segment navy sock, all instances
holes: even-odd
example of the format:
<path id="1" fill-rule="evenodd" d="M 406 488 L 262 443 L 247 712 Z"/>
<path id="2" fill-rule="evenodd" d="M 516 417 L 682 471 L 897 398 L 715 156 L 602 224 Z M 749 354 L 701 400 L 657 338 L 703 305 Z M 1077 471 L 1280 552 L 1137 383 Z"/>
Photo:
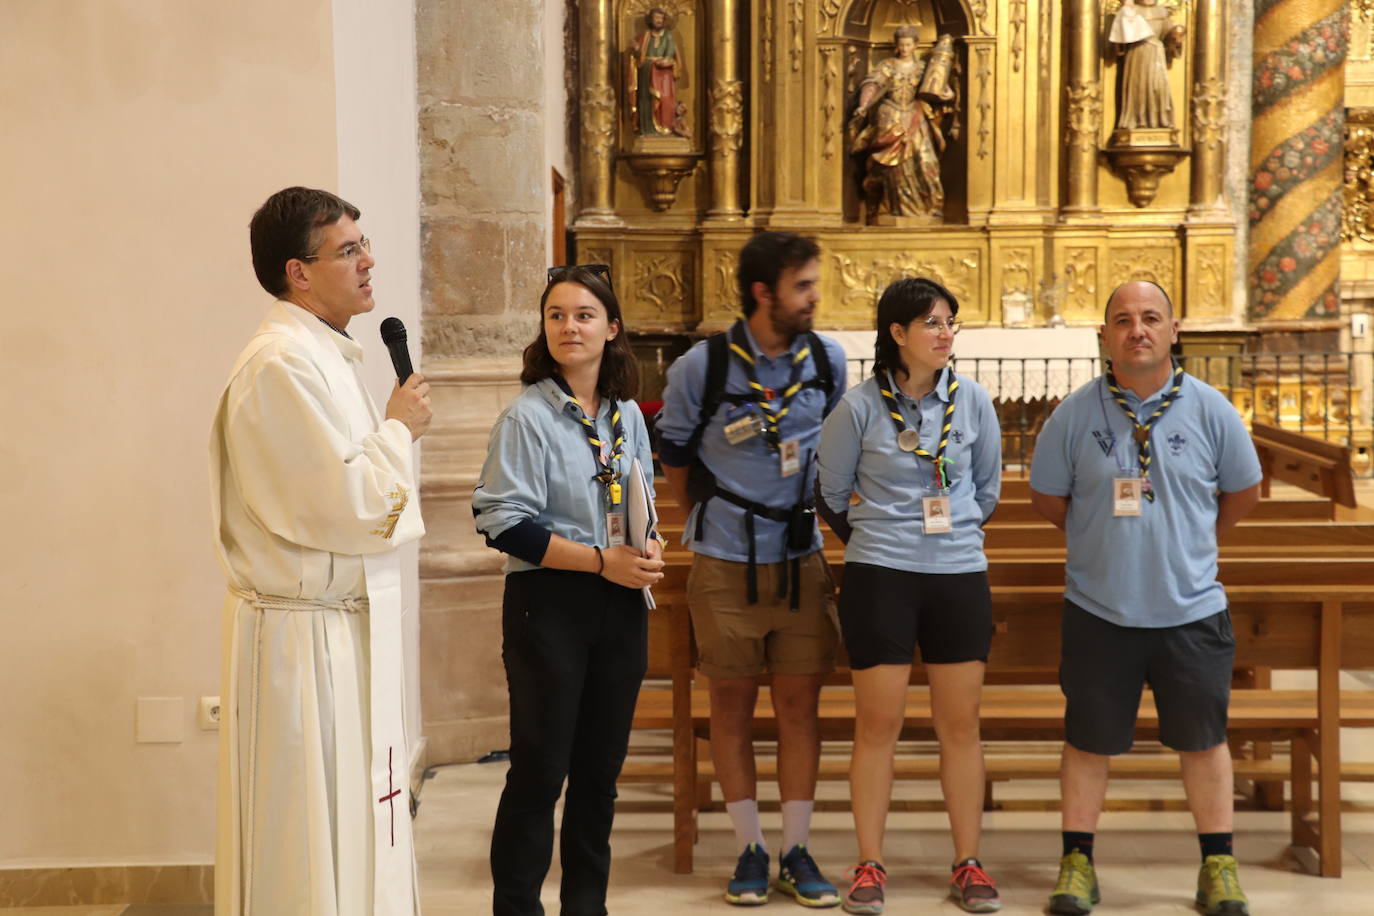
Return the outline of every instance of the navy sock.
<path id="1" fill-rule="evenodd" d="M 1076 850 L 1085 856 L 1091 863 L 1093 860 L 1094 832 L 1084 832 L 1062 831 L 1063 855 L 1067 855 Z"/>
<path id="2" fill-rule="evenodd" d="M 1216 855 L 1233 855 L 1233 832 L 1223 833 L 1202 833 L 1198 834 L 1201 850 L 1201 854 L 1204 860 L 1209 856 Z"/>

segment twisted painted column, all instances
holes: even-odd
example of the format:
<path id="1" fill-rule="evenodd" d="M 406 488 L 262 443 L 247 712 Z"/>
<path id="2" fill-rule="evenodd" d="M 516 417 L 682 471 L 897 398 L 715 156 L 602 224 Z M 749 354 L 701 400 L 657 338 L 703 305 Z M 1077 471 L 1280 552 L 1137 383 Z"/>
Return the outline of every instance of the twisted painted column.
<path id="1" fill-rule="evenodd" d="M 1344 0 L 1255 0 L 1254 66 L 1249 203 L 1248 314 L 1252 320 L 1326 319 L 1337 316 L 1342 204 L 1342 155 L 1344 120 L 1344 67 L 1349 35 L 1349 9 Z"/>

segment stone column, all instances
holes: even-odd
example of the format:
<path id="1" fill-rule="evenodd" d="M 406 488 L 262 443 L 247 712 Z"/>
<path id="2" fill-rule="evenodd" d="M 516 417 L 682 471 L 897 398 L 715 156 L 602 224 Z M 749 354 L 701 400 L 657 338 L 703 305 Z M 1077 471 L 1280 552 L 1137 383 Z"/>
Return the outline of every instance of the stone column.
<path id="1" fill-rule="evenodd" d="M 416 29 L 421 201 L 423 372 L 431 384 L 435 421 L 422 443 L 421 499 L 428 532 L 420 552 L 421 703 L 427 763 L 471 760 L 508 745 L 508 721 L 501 653 L 501 559 L 474 531 L 469 507 L 492 421 L 518 388 L 519 354 L 537 329 L 537 303 L 544 284 L 552 186 L 544 158 L 543 0 L 416 0 Z"/>
<path id="2" fill-rule="evenodd" d="M 581 130 L 581 188 L 579 194 L 582 205 L 577 222 L 581 224 L 601 224 L 618 222 L 613 209 L 614 151 L 616 116 L 616 97 L 612 81 L 612 65 L 614 22 L 609 0 L 592 0 L 579 5 L 580 32 Z"/>
<path id="3" fill-rule="evenodd" d="M 1339 267 L 1343 185 L 1344 69 L 1349 30 L 1349 6 L 1342 0 L 1256 0 L 1249 201 L 1248 317 L 1256 321 L 1330 321 L 1339 314 Z"/>
<path id="4" fill-rule="evenodd" d="M 736 220 L 742 218 L 739 196 L 739 154 L 743 133 L 743 84 L 738 78 L 737 55 L 738 0 L 711 0 L 708 28 L 712 36 L 710 107 L 710 150 L 711 206 L 707 216 L 714 220 Z"/>
<path id="5" fill-rule="evenodd" d="M 1068 182 L 1067 196 L 1062 211 L 1065 216 L 1084 216 L 1098 213 L 1098 155 L 1103 105 L 1099 58 L 1100 13 L 1098 0 L 1070 0 L 1067 6 L 1068 44 L 1068 67 L 1067 160 Z"/>
<path id="6" fill-rule="evenodd" d="M 1223 70 L 1225 59 L 1226 12 L 1223 0 L 1196 0 L 1193 17 L 1194 37 L 1194 82 L 1191 102 L 1193 134 L 1190 198 L 1190 211 L 1224 214 L 1223 186 L 1225 161 L 1226 91 Z"/>

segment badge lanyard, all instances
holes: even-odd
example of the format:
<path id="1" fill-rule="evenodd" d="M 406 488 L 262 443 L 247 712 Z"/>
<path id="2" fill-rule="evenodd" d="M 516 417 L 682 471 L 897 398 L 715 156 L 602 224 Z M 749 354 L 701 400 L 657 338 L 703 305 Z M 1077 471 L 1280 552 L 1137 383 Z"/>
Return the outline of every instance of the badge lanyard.
<path id="1" fill-rule="evenodd" d="M 599 437 L 594 421 L 589 419 L 582 405 L 574 396 L 569 385 L 559 375 L 553 375 L 553 379 L 577 411 L 577 418 L 582 425 L 599 471 L 592 478 L 606 487 L 612 506 L 620 506 L 622 495 L 621 475 L 617 465 L 624 454 L 625 435 L 618 404 L 612 403 L 612 425 L 614 440 L 608 460 L 603 454 L 603 442 Z"/>
<path id="2" fill-rule="evenodd" d="M 955 408 L 955 396 L 958 386 L 957 379 L 951 370 L 946 369 L 948 403 L 945 409 L 939 441 L 934 455 L 920 447 L 919 433 L 908 425 L 901 413 L 894 392 L 897 388 L 889 372 L 887 376 L 889 388 L 884 388 L 880 382 L 879 387 L 896 430 L 899 448 L 929 461 L 934 465 L 938 487 L 945 492 L 950 487 L 948 467 L 953 464 L 952 460 L 945 457 Z"/>
<path id="3" fill-rule="evenodd" d="M 777 412 L 771 408 L 772 401 L 778 398 L 778 392 L 764 387 L 758 380 L 755 359 L 749 351 L 747 339 L 743 331 L 742 322 L 737 322 L 730 332 L 730 349 L 742 361 L 750 389 L 763 416 L 765 440 L 773 451 L 778 451 L 781 446 L 779 424 L 790 408 L 790 404 L 802 387 L 801 376 L 805 359 L 811 352 L 809 346 L 804 345 L 793 358 L 791 374 L 787 387 L 783 391 Z"/>
<path id="4" fill-rule="evenodd" d="M 1138 445 L 1137 457 L 1140 475 L 1144 483 L 1144 495 L 1147 501 L 1155 502 L 1155 492 L 1149 485 L 1149 476 L 1152 454 L 1150 433 L 1159 420 L 1176 399 L 1181 387 L 1183 375 L 1183 367 L 1175 362 L 1171 386 L 1154 412 L 1141 424 L 1136 414 L 1126 401 L 1123 393 L 1114 376 L 1110 359 L 1106 365 L 1105 382 L 1114 399 L 1131 421 L 1133 428 L 1133 437 Z"/>

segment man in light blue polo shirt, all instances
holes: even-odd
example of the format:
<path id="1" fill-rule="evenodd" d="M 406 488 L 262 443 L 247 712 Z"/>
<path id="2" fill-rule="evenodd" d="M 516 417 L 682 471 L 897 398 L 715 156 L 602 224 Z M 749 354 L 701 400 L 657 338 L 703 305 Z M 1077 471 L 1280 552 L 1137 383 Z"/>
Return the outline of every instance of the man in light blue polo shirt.
<path id="1" fill-rule="evenodd" d="M 807 849 L 820 750 L 816 708 L 823 677 L 833 669 L 838 636 L 834 618 L 834 583 L 823 556 L 811 502 L 822 419 L 845 392 L 845 356 L 838 343 L 811 331 L 819 298 L 819 249 L 814 241 L 787 233 L 767 232 L 754 236 L 741 250 L 737 274 L 744 318 L 723 335 L 698 343 L 670 367 L 658 424 L 660 460 L 675 498 L 689 511 L 686 541 L 695 555 L 688 583 L 688 598 L 703 674 L 710 680 L 712 753 L 715 769 L 742 852 L 724 897 L 737 906 L 766 903 L 769 892 L 769 861 L 759 824 L 752 730 L 758 675 L 769 670 L 778 728 L 778 777 L 784 823 L 778 888 L 809 907 L 837 906 L 838 890 L 822 876 Z"/>
<path id="2" fill-rule="evenodd" d="M 1127 282 L 1108 298 L 1101 335 L 1110 360 L 1107 373 L 1072 393 L 1055 409 L 1038 438 L 1030 480 L 1035 510 L 1066 531 L 1068 549 L 1060 679 L 1067 700 L 1066 738 L 1061 767 L 1063 858 L 1048 910 L 1058 914 L 1087 914 L 1100 897 L 1093 864 L 1094 829 L 1105 797 L 1110 756 L 1130 750 L 1143 685 L 1150 684 L 1159 715 L 1161 742 L 1179 752 L 1184 788 L 1197 826 L 1203 858 L 1196 900 L 1209 916 L 1246 916 L 1249 904 L 1239 886 L 1232 849 L 1232 767 L 1225 731 L 1235 645 L 1223 586 L 1217 581 L 1217 537 L 1255 508 L 1262 473 L 1251 439 L 1235 409 L 1218 390 L 1182 372 L 1170 355 L 1180 327 L 1166 293 L 1153 282 Z"/>

